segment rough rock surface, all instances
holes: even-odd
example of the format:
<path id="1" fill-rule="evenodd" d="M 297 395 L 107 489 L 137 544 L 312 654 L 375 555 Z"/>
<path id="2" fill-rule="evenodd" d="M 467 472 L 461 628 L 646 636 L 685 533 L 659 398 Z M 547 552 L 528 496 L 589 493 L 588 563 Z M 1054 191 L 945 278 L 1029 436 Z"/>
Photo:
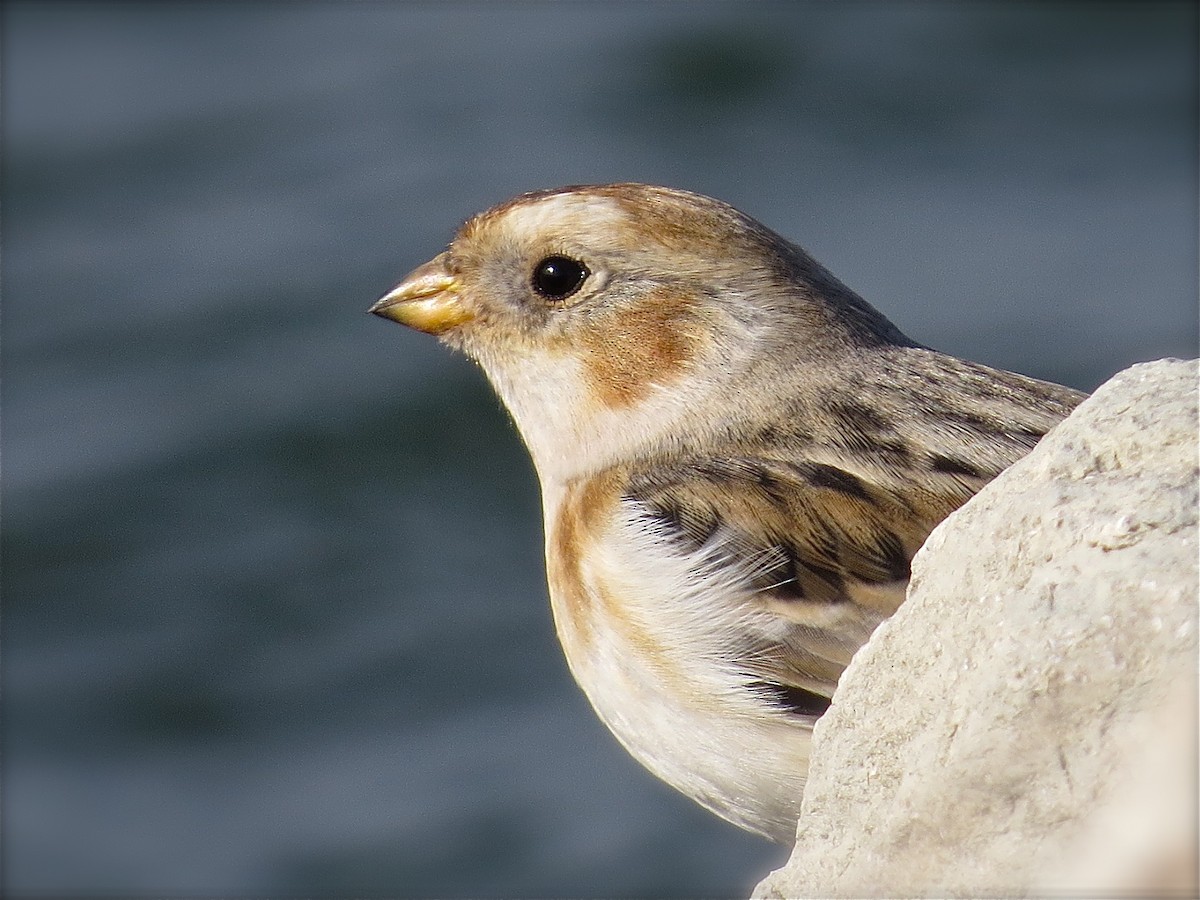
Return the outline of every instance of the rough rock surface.
<path id="1" fill-rule="evenodd" d="M 757 886 L 755 897 L 1121 895 L 1168 890 L 1196 896 L 1196 823 L 1198 544 L 1197 363 L 1169 360 L 1132 367 L 1110 380 L 1035 449 L 935 530 L 914 562 L 908 601 L 857 655 L 843 677 L 832 707 L 819 723 L 792 860 Z"/>

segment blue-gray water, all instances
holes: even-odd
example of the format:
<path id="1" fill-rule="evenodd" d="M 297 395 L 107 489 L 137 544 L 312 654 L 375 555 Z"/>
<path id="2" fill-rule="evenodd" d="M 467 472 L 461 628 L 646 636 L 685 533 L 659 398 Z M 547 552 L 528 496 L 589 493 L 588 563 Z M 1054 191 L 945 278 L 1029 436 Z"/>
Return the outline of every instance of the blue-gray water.
<path id="1" fill-rule="evenodd" d="M 429 339 L 366 315 L 365 308 L 411 267 L 439 251 L 463 217 L 521 190 L 582 181 L 641 180 L 686 187 L 726 199 L 801 243 L 918 340 L 958 354 L 1089 389 L 1132 361 L 1197 353 L 1195 5 L 977 4 L 86 4 L 8 3 L 3 6 L 3 830 L 5 892 L 443 896 L 744 895 L 781 852 L 714 819 L 645 774 L 604 731 L 569 678 L 552 631 L 543 583 L 536 484 L 519 442 L 476 370 Z"/>

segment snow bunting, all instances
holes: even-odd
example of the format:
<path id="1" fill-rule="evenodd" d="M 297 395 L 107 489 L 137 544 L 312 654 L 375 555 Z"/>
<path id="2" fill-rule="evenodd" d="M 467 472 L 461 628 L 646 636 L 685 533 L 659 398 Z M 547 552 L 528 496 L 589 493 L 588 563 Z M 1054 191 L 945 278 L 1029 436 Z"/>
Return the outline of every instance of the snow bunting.
<path id="1" fill-rule="evenodd" d="M 535 462 L 542 490 L 548 582 L 554 620 L 569 666 L 600 717 L 633 755 L 657 775 L 723 818 L 778 841 L 793 841 L 812 733 L 853 653 L 904 599 L 911 558 L 935 525 L 1035 444 L 1084 397 L 1072 389 L 956 359 L 917 344 L 797 246 L 724 203 L 684 191 L 634 184 L 569 187 L 523 195 L 467 220 L 446 251 L 412 272 L 370 311 L 434 335 L 478 362 L 510 412 Z"/>

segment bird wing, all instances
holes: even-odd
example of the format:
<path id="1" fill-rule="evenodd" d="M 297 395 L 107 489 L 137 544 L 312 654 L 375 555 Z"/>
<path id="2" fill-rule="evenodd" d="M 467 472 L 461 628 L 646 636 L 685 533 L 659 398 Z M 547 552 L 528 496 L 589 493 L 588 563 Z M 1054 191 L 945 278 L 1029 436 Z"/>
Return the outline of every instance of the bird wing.
<path id="1" fill-rule="evenodd" d="M 780 705 L 807 716 L 819 716 L 827 707 L 842 670 L 876 626 L 903 602 L 911 558 L 935 524 L 965 498 L 967 491 L 945 499 L 936 515 L 913 510 L 898 493 L 839 467 L 806 459 L 755 456 L 732 456 L 672 462 L 631 474 L 622 499 L 635 506 L 654 529 L 681 552 L 695 554 L 698 579 L 715 577 L 711 560 L 717 555 L 723 566 L 739 572 L 742 589 L 730 599 L 752 605 L 755 614 L 738 619 L 741 635 L 731 645 L 735 665 L 761 692 Z"/>
<path id="2" fill-rule="evenodd" d="M 825 710 L 845 666 L 879 623 L 891 615 L 904 600 L 912 558 L 933 528 L 1001 471 L 1023 456 L 1084 397 L 1079 392 L 922 350 L 903 349 L 924 359 L 920 368 L 884 355 L 862 370 L 872 374 L 862 393 L 875 399 L 870 407 L 835 387 L 809 391 L 793 409 L 783 397 L 776 402 L 788 415 L 770 414 L 767 428 L 754 428 L 752 418 L 733 431 L 750 436 L 703 455 L 668 453 L 626 472 L 621 494 L 660 543 L 687 557 L 692 580 L 709 588 L 681 593 L 675 605 L 700 602 L 709 617 L 721 614 L 717 597 L 751 612 L 721 620 L 718 628 L 736 635 L 718 648 L 725 662 L 783 707 L 813 718 Z M 656 553 L 654 543 L 634 540 L 642 553 Z"/>

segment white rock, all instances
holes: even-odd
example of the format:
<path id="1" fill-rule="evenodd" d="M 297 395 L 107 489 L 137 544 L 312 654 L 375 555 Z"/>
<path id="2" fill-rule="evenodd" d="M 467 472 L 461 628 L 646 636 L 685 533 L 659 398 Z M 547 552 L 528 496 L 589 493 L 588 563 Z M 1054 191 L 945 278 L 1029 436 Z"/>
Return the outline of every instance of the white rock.
<path id="1" fill-rule="evenodd" d="M 755 897 L 1037 895 L 1045 892 L 1102 895 L 1167 889 L 1196 890 L 1196 799 L 1198 556 L 1197 363 L 1170 360 L 1132 367 L 1103 385 L 1035 449 L 935 530 L 915 560 L 908 600 L 859 653 L 844 674 L 831 709 L 818 724 L 795 850 L 789 863 L 758 885 Z"/>

